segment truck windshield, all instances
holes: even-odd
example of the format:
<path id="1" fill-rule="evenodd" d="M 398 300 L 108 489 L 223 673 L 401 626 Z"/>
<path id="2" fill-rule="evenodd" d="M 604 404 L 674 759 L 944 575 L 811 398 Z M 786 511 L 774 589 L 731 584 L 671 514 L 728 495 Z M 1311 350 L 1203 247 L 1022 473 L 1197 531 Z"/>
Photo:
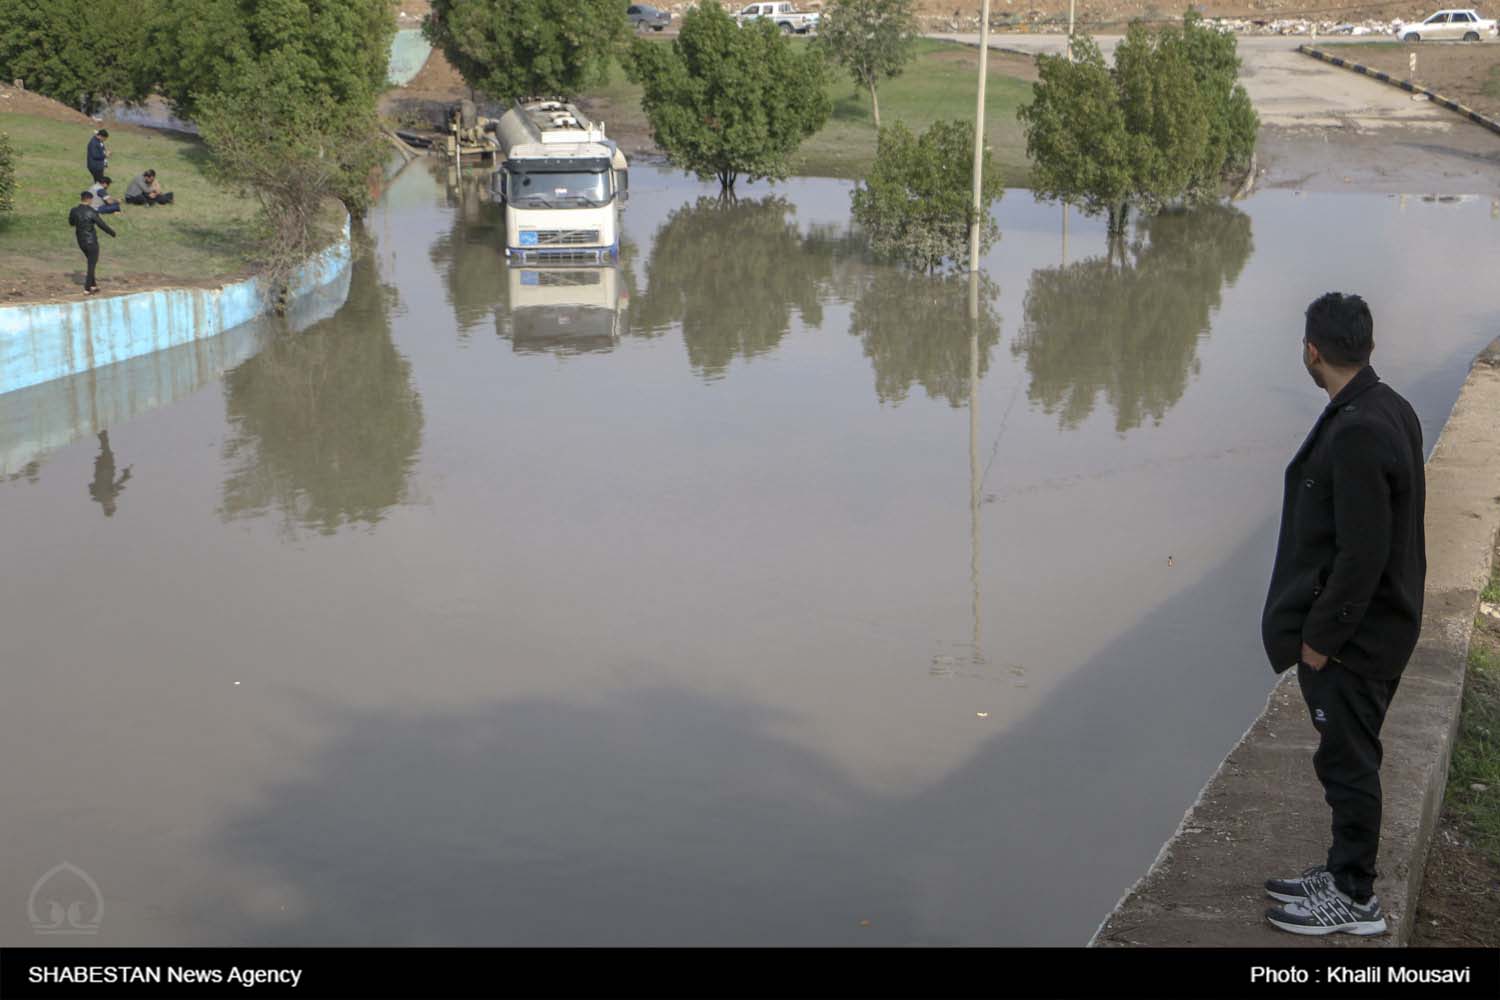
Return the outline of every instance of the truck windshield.
<path id="1" fill-rule="evenodd" d="M 517 171 L 512 174 L 510 197 L 515 203 L 546 205 L 582 204 L 603 205 L 609 202 L 612 196 L 612 187 L 609 171 L 567 171 L 525 172 Z"/>

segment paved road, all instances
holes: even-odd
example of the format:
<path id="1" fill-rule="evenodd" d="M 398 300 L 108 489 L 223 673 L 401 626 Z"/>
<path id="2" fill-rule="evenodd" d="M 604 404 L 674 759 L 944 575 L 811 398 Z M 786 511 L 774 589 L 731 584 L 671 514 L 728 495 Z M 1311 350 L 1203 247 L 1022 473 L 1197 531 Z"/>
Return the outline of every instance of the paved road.
<path id="1" fill-rule="evenodd" d="M 1239 37 L 1239 49 L 1243 63 L 1241 78 L 1264 124 L 1296 128 L 1353 127 L 1363 131 L 1392 126 L 1412 126 L 1445 129 L 1458 120 L 1449 113 L 1387 85 L 1317 61 L 1294 51 L 1306 38 L 1248 35 Z M 1002 34 L 991 36 L 991 47 L 1030 54 L 1064 52 L 1064 35 Z M 939 34 L 932 37 L 978 45 L 978 34 Z M 1107 56 L 1111 55 L 1121 36 L 1098 36 L 1096 40 Z"/>

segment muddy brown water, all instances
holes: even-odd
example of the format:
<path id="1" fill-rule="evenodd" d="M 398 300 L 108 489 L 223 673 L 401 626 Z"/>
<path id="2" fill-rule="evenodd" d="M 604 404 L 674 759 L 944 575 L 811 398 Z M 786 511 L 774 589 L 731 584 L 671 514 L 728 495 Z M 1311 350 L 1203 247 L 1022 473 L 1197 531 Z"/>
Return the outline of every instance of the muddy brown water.
<path id="1" fill-rule="evenodd" d="M 1430 447 L 1500 309 L 1472 275 L 1500 234 L 1488 202 L 1266 192 L 1237 207 L 1149 221 L 1111 261 L 1098 222 L 1078 219 L 1012 190 L 995 209 L 1004 237 L 988 255 L 974 323 L 966 281 L 934 281 L 868 262 L 847 230 L 847 184 L 801 179 L 720 207 L 703 186 L 662 170 L 637 169 L 618 273 L 507 274 L 496 207 L 414 164 L 376 210 L 342 310 L 301 333 L 239 333 L 222 378 L 210 369 L 150 391 L 132 370 L 73 379 L 20 402 L 51 420 L 48 451 L 0 439 L 0 618 L 5 696 L 0 703 L 0 944 L 50 943 L 27 914 L 93 894 L 71 870 L 32 890 L 61 861 L 87 873 L 104 901 L 98 944 L 1079 944 L 1150 861 L 1218 762 L 1258 712 L 1272 681 L 1257 639 L 1283 465 L 1325 402 L 1299 367 L 1300 312 L 1322 290 L 1362 290 L 1377 314 L 1377 370 L 1415 401 Z"/>

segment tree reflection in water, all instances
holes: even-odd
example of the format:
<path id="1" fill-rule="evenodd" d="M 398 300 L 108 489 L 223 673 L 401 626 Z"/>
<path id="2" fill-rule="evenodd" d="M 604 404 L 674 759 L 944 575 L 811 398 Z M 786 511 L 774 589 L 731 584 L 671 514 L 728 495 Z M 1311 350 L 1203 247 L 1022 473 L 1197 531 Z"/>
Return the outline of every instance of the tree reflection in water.
<path id="1" fill-rule="evenodd" d="M 876 393 L 882 403 L 901 403 L 914 385 L 920 385 L 930 398 L 946 400 L 955 409 L 969 404 L 973 338 L 977 326 L 978 374 L 981 379 L 988 369 L 990 353 L 1000 337 L 1000 318 L 995 309 L 1000 289 L 986 276 L 979 274 L 977 296 L 972 302 L 969 275 L 934 276 L 877 264 L 864 265 L 852 309 L 850 332 L 861 339 L 864 352 L 874 366 Z M 971 317 L 971 304 L 976 306 L 976 316 Z"/>
<path id="2" fill-rule="evenodd" d="M 220 515 L 226 519 L 259 516 L 273 510 L 282 514 L 288 535 L 300 527 L 331 535 L 344 525 L 378 523 L 389 509 L 408 500 L 408 478 L 421 444 L 423 421 L 421 401 L 413 387 L 410 363 L 394 347 L 388 318 L 396 290 L 380 283 L 373 260 L 367 257 L 354 264 L 347 304 L 337 315 L 300 334 L 283 334 L 259 355 L 230 372 L 224 380 L 229 431 L 224 453 L 230 471 L 224 483 Z"/>
<path id="3" fill-rule="evenodd" d="M 1210 331 L 1210 316 L 1220 305 L 1223 289 L 1238 278 L 1253 249 L 1250 217 L 1229 206 L 1215 206 L 1191 211 L 1168 212 L 1137 222 L 1135 241 L 1114 245 L 1108 256 L 1033 272 L 1025 300 L 1023 326 L 1011 348 L 1014 355 L 1023 356 L 1030 376 L 1029 396 L 1068 429 L 1080 425 L 1092 412 L 1101 393 L 1114 411 L 1116 431 L 1123 433 L 1138 427 L 1148 417 L 1157 424 L 1180 399 L 1198 367 L 1196 351 L 1199 338 Z"/>
<path id="4" fill-rule="evenodd" d="M 506 313 L 506 273 L 504 208 L 489 194 L 488 172 L 473 171 L 464 175 L 458 185 L 449 187 L 449 202 L 453 208 L 451 229 L 433 242 L 428 251 L 429 258 L 442 276 L 448 302 L 452 308 L 460 340 L 465 342 L 476 326 L 493 318 L 497 328 L 503 326 Z"/>
<path id="5" fill-rule="evenodd" d="M 721 377 L 735 358 L 751 358 L 772 351 L 789 331 L 793 309 L 808 327 L 822 323 L 822 302 L 832 265 L 831 258 L 804 239 L 794 218 L 792 203 L 775 196 L 757 200 L 726 200 L 704 197 L 673 212 L 656 232 L 646 271 L 647 290 L 633 299 L 631 315 L 632 334 L 653 337 L 680 323 L 691 367 L 707 378 Z"/>

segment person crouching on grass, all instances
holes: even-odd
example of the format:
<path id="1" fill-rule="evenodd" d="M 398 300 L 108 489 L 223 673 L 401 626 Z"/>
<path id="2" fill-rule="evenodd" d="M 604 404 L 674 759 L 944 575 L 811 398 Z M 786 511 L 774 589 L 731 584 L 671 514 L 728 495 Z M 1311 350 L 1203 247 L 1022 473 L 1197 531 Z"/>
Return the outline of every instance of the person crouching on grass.
<path id="1" fill-rule="evenodd" d="M 99 290 L 96 280 L 96 268 L 100 252 L 100 248 L 96 229 L 101 229 L 113 238 L 117 235 L 92 206 L 93 192 L 86 190 L 80 193 L 80 203 L 74 206 L 68 215 L 69 223 L 74 229 L 77 243 L 87 262 L 87 271 L 84 289 L 87 294 L 96 294 Z"/>
<path id="2" fill-rule="evenodd" d="M 1320 740 L 1312 762 L 1332 813 L 1331 845 L 1325 861 L 1295 878 L 1272 878 L 1265 885 L 1267 894 L 1283 904 L 1265 912 L 1270 924 L 1284 931 L 1307 935 L 1384 933 L 1387 924 L 1374 888 L 1382 811 L 1380 730 L 1420 632 L 1426 569 L 1424 525 L 1425 483 L 1421 426 L 1409 402 L 1380 380 L 1368 363 L 1374 346 L 1371 310 L 1359 296 L 1328 292 L 1307 307 L 1302 351 L 1307 374 L 1331 399 L 1286 470 L 1279 540 L 1262 621 L 1263 642 L 1272 667 L 1279 673 L 1296 665 L 1300 688 Z"/>
<path id="3" fill-rule="evenodd" d="M 162 191 L 153 168 L 133 178 L 127 187 L 125 200 L 128 204 L 144 206 L 169 205 L 174 201 L 173 193 Z"/>
<path id="4" fill-rule="evenodd" d="M 93 196 L 90 204 L 100 215 L 123 212 L 123 208 L 118 199 L 108 194 L 112 181 L 110 177 L 105 176 L 98 182 L 88 188 Z"/>

